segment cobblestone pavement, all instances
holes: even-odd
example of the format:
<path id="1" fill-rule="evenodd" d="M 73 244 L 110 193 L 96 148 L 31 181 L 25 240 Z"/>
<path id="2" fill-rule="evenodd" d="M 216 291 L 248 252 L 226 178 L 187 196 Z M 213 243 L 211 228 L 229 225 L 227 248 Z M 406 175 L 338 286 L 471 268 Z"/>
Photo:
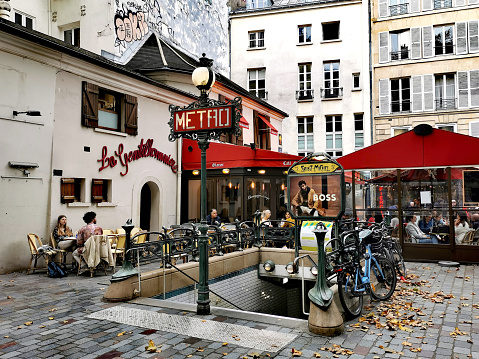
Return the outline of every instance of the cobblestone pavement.
<path id="1" fill-rule="evenodd" d="M 291 329 L 280 324 L 274 325 L 256 322 L 217 316 L 199 316 L 195 313 L 158 307 L 150 307 L 129 303 L 107 303 L 102 301 L 102 296 L 109 283 L 109 276 L 98 275 L 93 278 L 71 275 L 67 278 L 55 279 L 48 278 L 44 273 L 34 274 L 14 273 L 0 276 L 0 358 L 212 358 L 291 358 L 295 349 L 295 356 L 302 358 L 380 358 L 479 358 L 479 294 L 474 293 L 475 283 L 479 283 L 479 267 L 462 265 L 458 269 L 427 263 L 408 263 L 409 273 L 409 283 L 399 284 L 393 301 L 382 303 L 365 301 L 366 305 L 361 318 L 346 322 L 344 334 L 333 338 L 322 337 L 299 329 Z M 172 318 L 187 317 L 199 319 L 203 322 L 222 322 L 243 327 L 288 334 L 295 339 L 275 351 L 267 352 L 238 345 L 239 341 L 232 334 L 230 341 L 224 342 L 179 334 L 175 328 L 168 330 L 137 326 L 93 318 L 99 311 L 118 306 L 167 314 Z M 157 352 L 151 353 L 144 350 L 151 339 L 157 347 Z"/>

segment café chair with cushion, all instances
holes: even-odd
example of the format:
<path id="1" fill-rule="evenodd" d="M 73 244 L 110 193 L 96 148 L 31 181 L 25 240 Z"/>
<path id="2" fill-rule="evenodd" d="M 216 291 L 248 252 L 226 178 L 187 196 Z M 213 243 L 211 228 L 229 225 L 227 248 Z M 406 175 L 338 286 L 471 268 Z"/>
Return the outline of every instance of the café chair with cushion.
<path id="1" fill-rule="evenodd" d="M 48 270 L 48 263 L 56 253 L 55 251 L 47 250 L 42 250 L 41 248 L 43 244 L 37 234 L 31 233 L 27 234 L 27 238 L 31 254 L 31 258 L 30 260 L 29 267 L 27 270 L 27 276 L 31 269 L 33 273 L 38 269 L 43 269 Z M 37 262 L 39 258 L 43 258 L 45 262 L 45 265 L 41 267 L 37 267 Z M 32 268 L 32 262 L 34 259 L 34 265 Z"/>
<path id="2" fill-rule="evenodd" d="M 137 233 L 137 234 L 140 233 L 145 232 L 144 234 L 141 234 L 135 238 L 133 242 L 136 244 L 141 244 L 145 243 L 146 240 L 146 231 L 142 231 Z"/>
<path id="3" fill-rule="evenodd" d="M 469 230 L 464 236 L 461 244 L 466 245 L 471 245 L 473 242 L 474 237 L 476 230 Z"/>
<path id="4" fill-rule="evenodd" d="M 60 263 L 66 266 L 67 255 L 69 252 L 68 250 L 60 249 L 52 233 L 51 232 L 50 237 L 51 245 L 57 252 L 60 256 Z"/>
<path id="5" fill-rule="evenodd" d="M 112 249 L 113 261 L 114 266 L 116 266 L 117 257 L 119 256 L 123 258 L 124 258 L 125 249 L 126 243 L 126 236 L 124 235 L 118 235 L 115 241 L 115 245 Z"/>

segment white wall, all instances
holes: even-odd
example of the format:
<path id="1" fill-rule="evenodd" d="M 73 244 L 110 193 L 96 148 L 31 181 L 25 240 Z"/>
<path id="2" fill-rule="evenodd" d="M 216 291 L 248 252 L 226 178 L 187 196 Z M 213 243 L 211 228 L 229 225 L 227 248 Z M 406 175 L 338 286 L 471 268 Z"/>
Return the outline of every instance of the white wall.
<path id="1" fill-rule="evenodd" d="M 248 88 L 247 70 L 266 67 L 266 90 L 268 94 L 268 102 L 289 114 L 289 118 L 285 119 L 282 124 L 283 142 L 283 152 L 297 154 L 297 116 L 314 116 L 314 139 L 316 152 L 325 150 L 325 115 L 343 115 L 343 154 L 354 152 L 354 113 L 364 113 L 364 126 L 366 130 L 366 145 L 370 144 L 369 127 L 368 37 L 367 33 L 367 3 L 365 12 L 360 2 L 342 2 L 325 5 L 316 5 L 274 10 L 231 15 L 231 79 L 243 87 Z M 324 88 L 323 61 L 340 60 L 340 85 L 344 91 L 343 100 L 320 101 L 320 88 Z M 298 63 L 312 62 L 312 87 L 314 91 L 314 102 L 297 102 L 295 94 L 298 89 Z M 340 21 L 340 41 L 330 42 L 322 42 L 322 22 Z M 248 50 L 248 31 L 265 30 L 265 50 Z M 312 25 L 312 45 L 298 45 L 298 25 Z M 361 72 L 361 83 L 362 91 L 352 91 L 352 73 Z"/>
<path id="2" fill-rule="evenodd" d="M 49 198 L 51 163 L 51 153 L 54 109 L 55 81 L 55 69 L 24 58 L 0 52 L 0 76 L 4 85 L 0 87 L 0 149 L 0 175 L 0 226 L 2 230 L 0 234 L 1 249 L 0 254 L 0 273 L 26 267 L 29 259 L 29 249 L 26 236 L 30 232 L 39 232 L 43 235 L 45 227 L 49 221 Z M 37 163 L 39 168 L 29 169 L 31 176 L 39 179 L 27 179 L 20 170 L 9 167 L 8 161 L 28 162 Z M 31 117 L 23 114 L 13 117 L 13 110 L 21 111 L 30 110 L 41 110 L 42 117 Z"/>

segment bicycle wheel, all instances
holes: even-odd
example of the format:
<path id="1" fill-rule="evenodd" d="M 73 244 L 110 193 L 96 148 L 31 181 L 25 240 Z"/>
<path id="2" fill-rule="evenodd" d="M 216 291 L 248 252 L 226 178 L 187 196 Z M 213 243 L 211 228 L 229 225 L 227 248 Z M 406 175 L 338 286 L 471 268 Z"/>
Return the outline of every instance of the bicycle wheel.
<path id="1" fill-rule="evenodd" d="M 395 267 L 391 261 L 381 256 L 373 256 L 371 259 L 370 282 L 371 295 L 373 299 L 380 300 L 386 300 L 390 298 L 394 292 L 396 285 L 397 280 Z"/>
<path id="2" fill-rule="evenodd" d="M 404 260 L 402 256 L 397 250 L 398 249 L 394 248 L 392 250 L 392 254 L 394 261 L 396 269 L 397 270 L 399 275 L 405 278 L 407 273 L 406 270 L 406 266 Z"/>
<path id="3" fill-rule="evenodd" d="M 338 289 L 340 301 L 345 313 L 346 319 L 352 319 L 360 315 L 362 311 L 363 305 L 363 295 L 355 295 L 354 292 L 355 281 L 356 275 L 352 274 L 341 273 L 338 277 Z"/>

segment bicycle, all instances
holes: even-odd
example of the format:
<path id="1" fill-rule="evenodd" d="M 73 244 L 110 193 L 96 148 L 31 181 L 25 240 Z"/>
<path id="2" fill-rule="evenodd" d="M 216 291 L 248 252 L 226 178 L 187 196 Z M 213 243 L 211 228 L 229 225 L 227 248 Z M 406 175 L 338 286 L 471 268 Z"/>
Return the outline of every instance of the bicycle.
<path id="1" fill-rule="evenodd" d="M 371 250 L 371 244 L 365 238 L 370 233 L 359 232 L 356 230 L 345 233 L 342 239 L 343 243 L 343 251 L 345 255 L 352 254 L 350 262 L 344 263 L 339 263 L 335 269 L 338 275 L 337 280 L 340 301 L 344 309 L 347 318 L 353 318 L 361 315 L 363 304 L 363 296 L 368 293 L 373 299 L 383 301 L 389 299 L 394 292 L 396 285 L 396 275 L 394 265 L 385 257 L 378 254 L 373 254 Z M 348 245 L 348 241 L 354 244 Z"/>

